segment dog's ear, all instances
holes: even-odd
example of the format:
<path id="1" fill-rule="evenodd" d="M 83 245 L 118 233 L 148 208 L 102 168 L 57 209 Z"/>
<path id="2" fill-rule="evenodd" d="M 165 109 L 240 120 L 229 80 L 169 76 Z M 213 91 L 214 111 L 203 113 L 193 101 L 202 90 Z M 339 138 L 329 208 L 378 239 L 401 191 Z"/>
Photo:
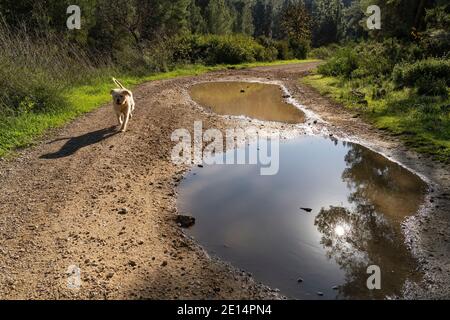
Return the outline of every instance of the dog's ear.
<path id="1" fill-rule="evenodd" d="M 114 91 L 115 90 L 111 90 L 110 93 L 112 95 Z"/>
<path id="2" fill-rule="evenodd" d="M 128 90 L 124 90 L 123 93 L 126 95 L 131 96 L 132 94 L 131 95 L 131 91 Z"/>

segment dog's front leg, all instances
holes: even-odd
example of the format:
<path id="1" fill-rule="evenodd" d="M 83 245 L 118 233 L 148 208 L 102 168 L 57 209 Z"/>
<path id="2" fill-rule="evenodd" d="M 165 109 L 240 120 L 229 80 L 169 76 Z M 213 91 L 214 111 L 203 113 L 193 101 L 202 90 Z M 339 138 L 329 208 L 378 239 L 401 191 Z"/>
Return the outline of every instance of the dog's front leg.
<path id="1" fill-rule="evenodd" d="M 123 122 L 122 117 L 124 116 L 120 113 L 115 115 L 117 116 L 117 119 L 119 126 L 122 126 Z"/>
<path id="2" fill-rule="evenodd" d="M 122 127 L 121 132 L 125 132 L 127 129 L 128 124 L 130 117 L 130 110 L 127 110 Z"/>

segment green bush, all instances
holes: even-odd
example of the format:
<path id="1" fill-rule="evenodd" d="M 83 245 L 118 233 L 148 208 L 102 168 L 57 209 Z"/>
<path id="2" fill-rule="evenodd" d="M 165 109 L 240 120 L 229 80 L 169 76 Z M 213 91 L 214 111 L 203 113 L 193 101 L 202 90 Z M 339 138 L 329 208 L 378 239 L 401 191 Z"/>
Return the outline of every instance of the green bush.
<path id="1" fill-rule="evenodd" d="M 420 40 L 420 44 L 423 49 L 428 55 L 433 56 L 446 57 L 444 56 L 450 57 L 450 31 L 440 29 L 436 30 L 432 29 L 423 33 Z"/>
<path id="2" fill-rule="evenodd" d="M 356 78 L 371 77 L 384 77 L 389 76 L 396 62 L 400 59 L 402 52 L 402 45 L 395 40 L 390 39 L 380 43 L 376 42 L 365 42 L 355 47 L 358 68 L 353 73 L 352 77 Z"/>
<path id="3" fill-rule="evenodd" d="M 430 95 L 447 95 L 448 89 L 450 85 L 450 59 L 443 59 L 429 58 L 424 60 L 420 60 L 414 63 L 408 64 L 399 64 L 395 66 L 392 76 L 394 82 L 398 88 L 405 87 L 416 87 L 419 94 Z"/>
<path id="4" fill-rule="evenodd" d="M 289 45 L 292 51 L 293 55 L 296 59 L 306 59 L 310 48 L 310 45 L 308 41 L 289 39 Z"/>
<path id="5" fill-rule="evenodd" d="M 254 62 L 258 58 L 262 59 L 264 49 L 265 48 L 253 41 L 253 39 L 241 37 L 229 36 L 217 38 L 214 42 L 213 50 L 211 50 L 212 54 L 209 63 L 214 64 L 219 64 L 223 63 L 228 64 L 237 64 L 245 62 Z"/>
<path id="6" fill-rule="evenodd" d="M 400 64 L 395 67 L 393 73 L 393 79 L 396 84 L 400 86 L 414 86 L 417 80 L 423 77 L 433 76 L 434 78 L 441 79 L 445 80 L 446 84 L 450 86 L 450 59 L 443 59 L 429 58 L 424 60 L 420 60 L 414 63 L 410 64 Z"/>
<path id="7" fill-rule="evenodd" d="M 445 57 L 450 58 L 450 4 L 448 1 L 445 5 L 443 0 L 442 2 L 426 10 L 424 19 L 427 27 L 419 35 L 419 42 L 421 46 L 426 52 L 428 56 L 439 57 Z"/>
<path id="8" fill-rule="evenodd" d="M 250 37 L 242 35 L 186 35 L 177 39 L 174 48 L 173 57 L 175 62 L 202 63 L 211 64 L 236 64 L 248 62 L 263 61 L 273 61 L 277 56 L 276 48 L 271 45 L 265 46 L 259 43 Z"/>
<path id="9" fill-rule="evenodd" d="M 422 77 L 417 80 L 415 85 L 417 89 L 418 94 L 432 96 L 439 96 L 448 97 L 448 87 L 444 79 L 436 78 L 430 75 L 427 75 Z"/>
<path id="10" fill-rule="evenodd" d="M 368 41 L 357 44 L 358 45 L 350 44 L 342 48 L 337 48 L 327 62 L 319 68 L 319 72 L 325 75 L 336 76 L 341 76 L 345 78 L 364 78 L 373 79 L 381 77 L 385 79 L 390 78 L 393 69 L 396 64 L 400 62 L 408 62 L 410 63 L 422 58 L 424 54 L 423 50 L 416 44 L 405 44 L 396 39 L 387 39 L 382 42 Z M 312 54 L 327 56 L 332 49 L 320 48 L 312 52 Z"/>
<path id="11" fill-rule="evenodd" d="M 319 73 L 329 76 L 342 76 L 346 78 L 350 78 L 352 74 L 358 67 L 358 57 L 356 53 L 352 47 L 345 47 L 336 51 L 336 54 L 324 64 L 320 65 L 318 68 Z"/>
<path id="12" fill-rule="evenodd" d="M 309 57 L 317 59 L 326 60 L 331 58 L 339 48 L 340 47 L 336 44 L 330 44 L 330 45 L 312 49 L 309 53 Z"/>
<path id="13" fill-rule="evenodd" d="M 276 41 L 275 44 L 278 54 L 277 59 L 282 60 L 289 60 L 294 58 L 294 55 L 289 45 L 289 42 L 286 40 L 278 40 L 280 41 Z"/>
<path id="14" fill-rule="evenodd" d="M 256 38 L 256 41 L 265 48 L 264 52 L 263 52 L 261 57 L 257 57 L 257 60 L 268 61 L 273 61 L 278 59 L 278 55 L 279 55 L 277 47 L 277 41 L 274 40 L 270 38 L 263 36 L 259 36 L 261 37 Z"/>

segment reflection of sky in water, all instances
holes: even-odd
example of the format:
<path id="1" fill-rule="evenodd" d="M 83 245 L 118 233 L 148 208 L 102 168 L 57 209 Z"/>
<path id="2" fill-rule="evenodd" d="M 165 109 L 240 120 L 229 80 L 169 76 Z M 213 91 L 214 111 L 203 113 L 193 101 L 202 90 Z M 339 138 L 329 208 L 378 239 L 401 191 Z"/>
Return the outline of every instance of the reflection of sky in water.
<path id="1" fill-rule="evenodd" d="M 253 82 L 227 82 L 210 82 L 197 84 L 190 88 L 190 94 L 195 101 L 206 108 L 210 108 L 219 114 L 234 115 L 244 115 L 255 119 L 273 121 L 292 123 L 299 123 L 304 122 L 304 113 L 294 106 L 285 102 L 282 96 L 282 89 L 277 85 Z"/>
<path id="2" fill-rule="evenodd" d="M 414 188 L 417 178 L 399 166 L 366 149 L 353 144 L 335 143 L 327 139 L 312 137 L 304 137 L 280 144 L 280 169 L 278 174 L 273 176 L 260 176 L 258 165 L 216 165 L 195 168 L 180 185 L 179 207 L 181 212 L 194 215 L 198 222 L 189 232 L 209 251 L 254 274 L 256 279 L 281 289 L 283 293 L 298 298 L 316 298 L 316 292 L 322 291 L 326 298 L 334 298 L 338 293 L 333 286 L 358 281 L 353 274 L 359 267 L 358 263 L 371 257 L 364 249 L 373 250 L 375 262 L 382 263 L 387 259 L 379 247 L 387 244 L 382 241 L 372 242 L 373 233 L 351 230 L 355 226 L 371 226 L 375 220 L 376 231 L 392 238 L 398 236 L 396 232 L 384 226 L 387 220 L 375 215 L 375 219 L 359 219 L 358 214 L 347 220 L 346 212 L 320 211 L 331 207 L 344 207 L 371 217 L 373 211 L 366 204 L 392 211 L 387 215 L 394 216 L 398 204 L 392 202 L 392 197 L 388 199 L 388 204 L 378 203 L 389 193 L 412 193 L 417 199 L 409 206 L 416 208 L 420 199 L 416 193 L 422 186 Z M 402 177 L 400 186 L 386 178 L 377 176 L 389 175 L 391 171 Z M 351 287 L 339 292 L 340 296 L 361 295 Z M 354 251 L 360 244 L 351 242 L 357 239 L 364 248 Z M 314 209 L 311 213 L 304 212 L 300 207 Z M 355 256 L 346 257 L 347 249 Z M 303 277 L 304 283 L 298 284 L 296 280 Z M 398 260 L 385 265 L 398 264 Z M 332 220 L 342 214 L 340 220 Z M 354 170 L 348 170 L 349 163 Z M 365 286 L 365 279 L 361 286 Z"/>

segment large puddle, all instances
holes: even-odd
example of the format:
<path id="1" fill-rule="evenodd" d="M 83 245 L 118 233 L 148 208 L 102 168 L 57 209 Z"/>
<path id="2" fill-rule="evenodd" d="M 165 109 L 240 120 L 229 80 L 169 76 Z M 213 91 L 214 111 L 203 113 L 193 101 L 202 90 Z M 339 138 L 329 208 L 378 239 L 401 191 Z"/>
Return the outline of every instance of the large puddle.
<path id="1" fill-rule="evenodd" d="M 425 197 L 426 185 L 420 178 L 399 165 L 360 145 L 321 137 L 306 136 L 280 143 L 279 172 L 272 176 L 260 176 L 259 165 L 211 165 L 193 169 L 180 184 L 178 205 L 180 213 L 195 215 L 197 222 L 188 232 L 209 252 L 236 266 L 252 273 L 256 279 L 275 288 L 291 298 L 310 299 L 384 298 L 401 294 L 402 288 L 410 281 L 418 281 L 420 276 L 415 273 L 416 262 L 405 246 L 401 223 L 408 216 L 417 212 Z M 368 277 L 367 268 L 371 264 L 381 268 L 381 290 L 368 290 L 366 283 Z M 211 96 L 222 94 L 212 86 Z M 247 147 L 230 152 L 247 153 Z"/>
<path id="2" fill-rule="evenodd" d="M 305 118 L 303 112 L 293 105 L 286 102 L 283 97 L 283 92 L 280 86 L 272 84 L 268 84 L 247 82 L 209 82 L 195 85 L 191 87 L 190 94 L 195 101 L 202 106 L 208 108 L 217 113 L 223 115 L 246 116 L 260 120 L 290 123 L 299 123 L 303 122 Z"/>

